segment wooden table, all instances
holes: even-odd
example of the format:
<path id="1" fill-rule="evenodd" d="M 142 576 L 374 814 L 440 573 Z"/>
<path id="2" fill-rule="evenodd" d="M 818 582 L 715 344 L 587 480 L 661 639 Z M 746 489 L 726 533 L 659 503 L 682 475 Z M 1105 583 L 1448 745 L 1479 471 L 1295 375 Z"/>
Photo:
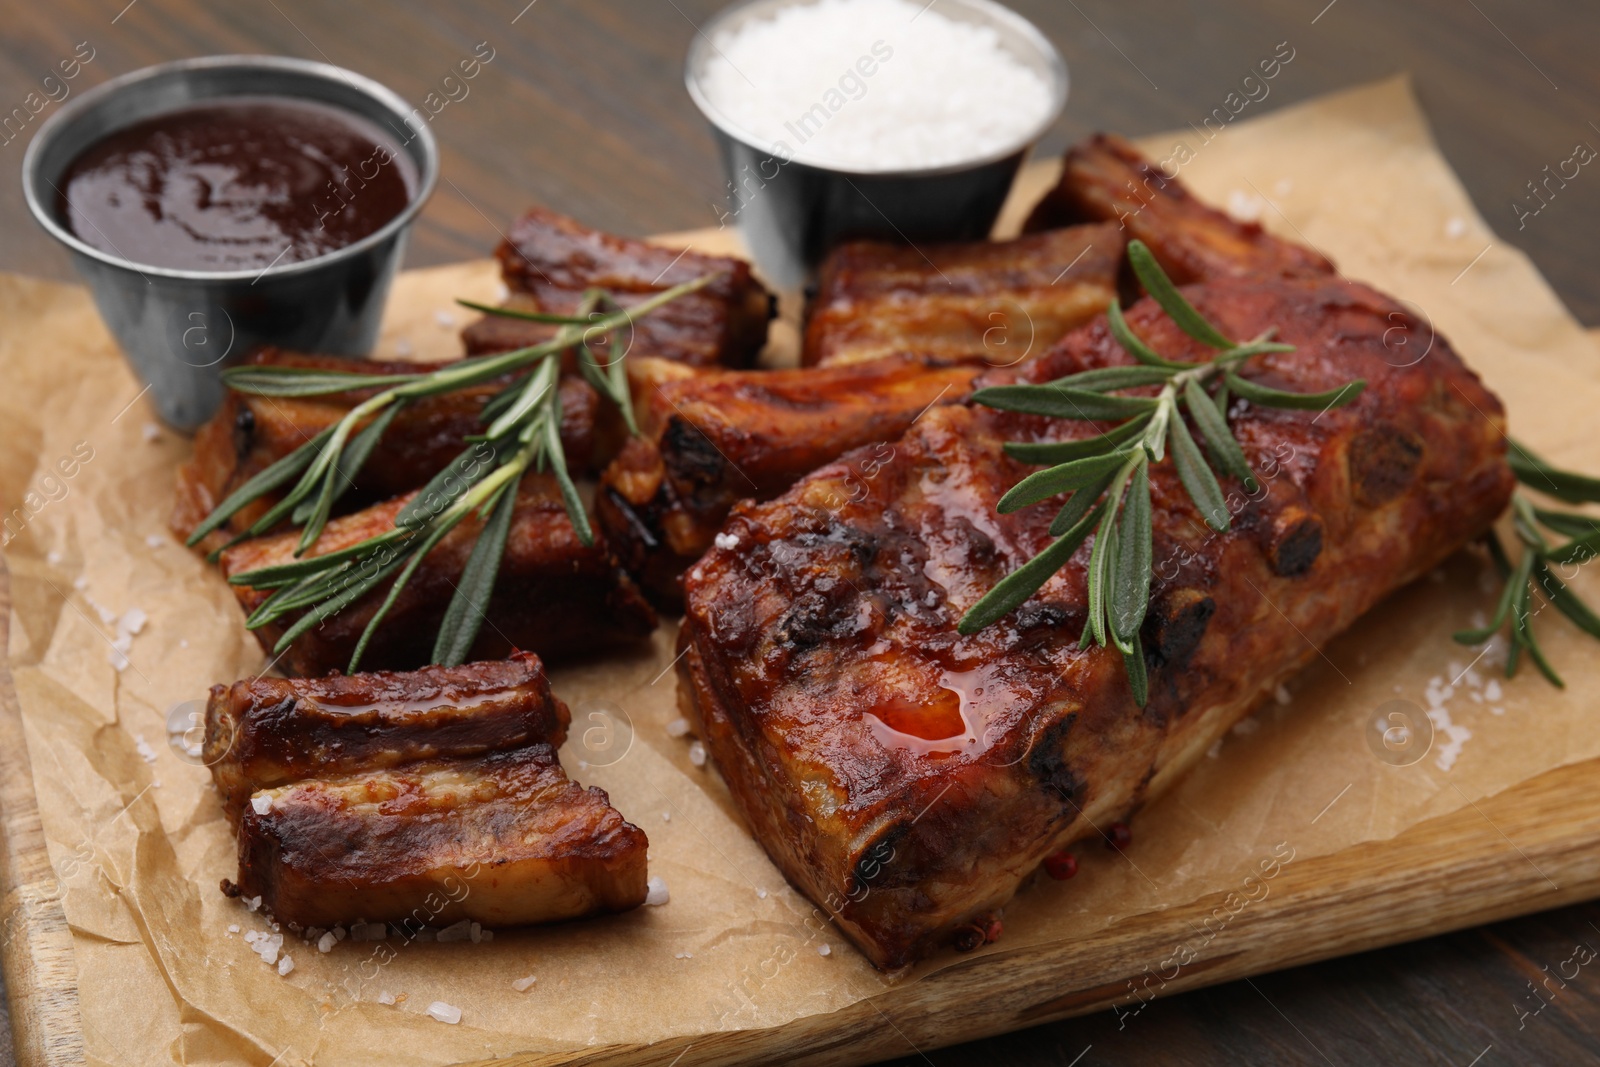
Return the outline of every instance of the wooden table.
<path id="1" fill-rule="evenodd" d="M 482 41 L 494 50 L 492 62 L 432 123 L 443 150 L 443 179 L 413 238 L 409 266 L 484 256 L 498 239 L 498 228 L 529 202 L 543 203 L 604 228 L 635 235 L 715 225 L 723 184 L 708 133 L 680 85 L 681 60 L 689 40 L 721 0 L 509 0 L 496 4 L 348 3 L 272 0 L 257 4 L 205 5 L 188 0 L 57 0 L 9 7 L 0 37 L 0 116 L 11 113 L 64 58 L 92 54 L 70 86 L 74 92 L 145 64 L 214 52 L 263 52 L 326 60 L 372 75 L 419 104 Z M 1063 48 L 1074 78 L 1067 113 L 1044 144 L 1049 153 L 1098 128 L 1139 135 L 1202 121 L 1259 61 L 1287 41 L 1295 59 L 1271 85 L 1269 108 L 1400 71 L 1411 71 L 1446 155 L 1501 238 L 1526 251 L 1582 322 L 1600 326 L 1600 173 L 1581 172 L 1520 225 L 1515 203 L 1537 206 L 1528 187 L 1584 143 L 1600 148 L 1600 72 L 1590 54 L 1600 35 L 1600 7 L 1561 0 L 1276 0 L 1127 5 L 1111 0 L 1011 0 Z M 1600 1060 L 1600 985 L 1586 973 L 1559 989 L 1540 1013 L 1518 1020 L 1536 986 L 1583 941 L 1600 948 L 1600 906 L 1590 904 L 1179 996 L 1159 1003 L 1124 1026 L 1112 1015 L 1069 1021 L 944 1051 L 908 1049 L 903 1063 L 1040 1065 L 1302 1063 L 1568 1064 Z M 69 279 L 67 258 L 28 218 L 17 177 L 22 151 L 42 115 L 0 148 L 0 269 Z"/>

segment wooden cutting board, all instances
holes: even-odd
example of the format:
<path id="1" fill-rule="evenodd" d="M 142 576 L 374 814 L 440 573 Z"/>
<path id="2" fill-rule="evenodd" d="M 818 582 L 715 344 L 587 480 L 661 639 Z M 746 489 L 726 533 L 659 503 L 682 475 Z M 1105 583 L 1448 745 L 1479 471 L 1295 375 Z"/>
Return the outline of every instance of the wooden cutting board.
<path id="1" fill-rule="evenodd" d="M 1600 896 L 1600 807 L 1591 802 L 1600 786 L 1600 758 L 1525 777 L 1389 836 L 1295 859 L 1276 868 L 1264 895 L 1245 902 L 1231 888 L 1127 914 L 1073 940 L 1032 940 L 1019 936 L 968 957 L 957 957 L 838 1010 L 799 1015 L 777 1025 L 674 1036 L 648 1044 L 613 1044 L 556 1053 L 509 1055 L 495 1063 L 546 1064 L 754 1063 L 859 1064 L 1113 1007 L 1126 1018 L 1150 998 Z M 24 718 L 9 666 L 0 660 L 0 962 L 5 970 L 19 1063 L 40 1067 L 84 1063 L 86 1042 L 78 995 L 80 967 L 47 850 Z M 396 336 L 448 337 L 431 320 L 433 307 L 394 302 L 381 355 L 392 355 Z M 1358 798 L 1330 794 L 1305 798 L 1304 826 L 1337 819 Z M 11 576 L 0 559 L 0 647 L 13 647 Z M 492 267 L 486 263 L 445 269 L 471 294 L 492 280 Z M 730 233 L 708 232 L 674 238 L 706 250 L 725 245 Z M 1025 190 L 1050 181 L 1049 166 L 1028 172 Z M 1031 889 L 1017 910 L 1037 909 L 1042 894 Z M 1182 946 L 1196 949 L 1187 963 L 1172 964 Z M 780 329 L 775 360 L 794 336 Z"/>

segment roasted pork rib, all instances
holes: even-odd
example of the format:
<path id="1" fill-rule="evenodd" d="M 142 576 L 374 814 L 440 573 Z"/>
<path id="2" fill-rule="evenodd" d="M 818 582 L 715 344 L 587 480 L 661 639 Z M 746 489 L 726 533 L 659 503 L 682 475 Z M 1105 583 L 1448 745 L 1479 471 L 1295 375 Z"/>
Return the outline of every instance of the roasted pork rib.
<path id="1" fill-rule="evenodd" d="M 228 391 L 218 413 L 196 434 L 193 456 L 178 469 L 176 502 L 170 526 L 185 537 L 220 503 L 262 469 L 308 442 L 377 390 L 358 390 L 312 398 L 273 398 Z M 465 449 L 467 435 L 482 433 L 482 406 L 509 383 L 509 379 L 418 400 L 400 412 L 357 477 L 355 486 L 340 503 L 344 511 L 419 488 Z M 591 473 L 615 451 L 621 428 L 600 417 L 601 405 L 597 392 L 580 378 L 567 376 L 561 380 L 562 440 L 570 470 Z M 425 373 L 449 364 L 362 360 L 293 352 L 267 347 L 249 354 L 245 365 L 294 367 L 370 374 Z M 201 548 L 213 549 L 248 527 L 279 499 L 270 495 L 240 511 Z M 606 442 L 597 452 L 596 433 Z"/>
<path id="2" fill-rule="evenodd" d="M 647 435 L 630 441 L 602 477 L 596 496 L 596 512 L 622 563 L 663 607 L 680 605 L 682 572 L 710 546 L 732 506 L 742 498 L 771 499 L 805 474 L 855 447 L 893 441 L 930 407 L 964 400 L 980 368 L 962 364 L 940 366 L 922 358 L 896 356 L 863 363 L 795 370 L 710 372 L 657 384 L 640 407 L 640 422 Z M 857 477 L 869 479 L 892 449 L 883 444 L 876 460 L 865 460 Z"/>
<path id="3" fill-rule="evenodd" d="M 1126 238 L 1117 227 L 1103 224 L 1061 229 L 1017 239 L 912 247 L 874 242 L 847 243 L 831 252 L 818 271 L 816 295 L 808 308 L 802 362 L 811 366 L 865 361 L 893 354 L 912 354 L 948 362 L 959 360 L 1004 367 L 1046 350 L 1068 331 L 1103 311 L 1114 294 L 1116 277 Z"/>
<path id="4" fill-rule="evenodd" d="M 530 474 L 523 478 L 492 598 L 472 650 L 472 659 L 495 659 L 521 648 L 551 659 L 587 652 L 645 638 L 656 628 L 656 615 L 599 536 L 591 547 L 579 542 L 552 475 Z M 408 670 L 430 662 L 434 638 L 483 523 L 471 516 L 445 536 L 416 571 L 369 643 L 361 664 L 370 669 Z M 388 592 L 385 583 L 297 639 L 279 662 L 285 671 L 308 676 L 345 668 L 364 628 Z M 395 517 L 413 496 L 408 494 L 331 521 L 307 555 L 325 554 L 393 529 Z M 300 533 L 292 531 L 242 542 L 222 552 L 221 565 L 225 577 L 291 561 Z M 265 600 L 268 593 L 240 585 L 234 588 L 247 615 Z M 286 619 L 254 631 L 269 652 L 290 621 Z"/>
<path id="5" fill-rule="evenodd" d="M 471 757 L 542 742 L 559 748 L 571 719 L 566 705 L 553 695 L 541 661 L 531 653 L 515 652 L 507 660 L 472 663 L 456 667 L 429 666 L 410 673 L 376 672 L 298 680 L 263 676 L 211 688 L 202 753 L 230 819 L 236 823 L 254 793 L 304 779 L 382 770 L 409 762 Z"/>
<path id="6" fill-rule="evenodd" d="M 998 498 L 1033 469 L 1006 456 L 1002 441 L 1078 439 L 1104 428 L 961 405 L 935 408 L 894 445 L 895 454 L 851 500 L 856 453 L 812 474 L 774 502 L 736 507 L 722 539 L 686 576 L 680 697 L 756 835 L 792 883 L 821 903 L 877 966 L 898 967 L 983 926 L 1048 855 L 1122 818 L 1167 786 L 1275 685 L 1380 600 L 1478 535 L 1503 511 L 1514 483 L 1504 457 L 1502 407 L 1441 338 L 1421 363 L 1392 358 L 1384 333 L 1410 317 L 1397 303 L 1367 288 L 1326 274 L 1297 278 L 1227 279 L 1187 288 L 1186 296 L 1231 337 L 1253 337 L 1272 327 L 1298 351 L 1255 359 L 1245 374 L 1277 388 L 1318 392 L 1364 377 L 1368 388 L 1350 406 L 1322 413 L 1266 410 L 1236 399 L 1229 416 L 1263 487 L 1253 499 L 1234 481 L 1223 482 L 1237 513 L 1230 533 L 1210 532 L 1167 462 L 1151 466 L 1156 579 L 1143 639 L 1152 691 L 1147 708 L 1136 707 L 1116 649 L 1080 649 L 1088 544 L 1031 599 L 997 624 L 966 638 L 955 627 L 966 608 L 1049 542 L 1050 505 L 997 516 Z M 984 380 L 1044 382 L 1081 370 L 1131 362 L 1100 321 L 1069 336 L 1052 354 Z M 1210 358 L 1146 299 L 1127 313 L 1135 332 L 1170 359 Z"/>
<path id="7" fill-rule="evenodd" d="M 1124 237 L 1144 240 L 1169 276 L 1179 284 L 1226 277 L 1306 276 L 1332 273 L 1334 267 L 1319 253 L 1268 234 L 1258 223 L 1238 221 L 1196 199 L 1174 174 L 1166 174 L 1117 134 L 1100 134 L 1067 150 L 1060 183 L 1037 204 L 1025 227 L 1030 233 L 1090 222 L 1116 222 Z"/>
<path id="8" fill-rule="evenodd" d="M 630 306 L 658 292 L 709 274 L 719 276 L 710 286 L 676 300 L 636 323 L 627 341 L 630 354 L 668 359 L 693 365 L 741 367 L 751 364 L 765 343 L 768 324 L 776 310 L 773 297 L 751 274 L 749 264 L 742 260 L 683 251 L 592 230 L 564 216 L 535 207 L 513 224 L 497 252 L 506 284 L 514 293 L 507 306 L 556 314 L 573 314 L 588 289 L 606 289 L 622 306 Z M 463 334 L 469 354 L 510 350 L 538 343 L 553 336 L 555 327 L 490 315 L 468 326 Z"/>
<path id="9" fill-rule="evenodd" d="M 567 780 L 550 745 L 536 744 L 471 760 L 427 762 L 296 783 L 258 792 L 239 825 L 239 879 L 228 891 L 259 902 L 278 922 L 323 928 L 359 919 L 441 928 L 467 918 L 493 927 L 546 922 L 630 909 L 643 903 L 647 894 L 646 835 L 612 808 L 605 793 Z"/>

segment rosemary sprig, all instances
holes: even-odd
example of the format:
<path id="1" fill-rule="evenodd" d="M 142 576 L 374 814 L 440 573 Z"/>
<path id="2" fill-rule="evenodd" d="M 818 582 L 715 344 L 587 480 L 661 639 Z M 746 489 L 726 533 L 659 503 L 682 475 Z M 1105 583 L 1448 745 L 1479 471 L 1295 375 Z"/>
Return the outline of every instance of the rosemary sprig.
<path id="1" fill-rule="evenodd" d="M 1135 359 L 1135 365 L 1098 368 L 1042 384 L 992 387 L 978 391 L 972 401 L 992 408 L 1066 419 L 1119 422 L 1117 427 L 1094 438 L 1056 443 L 1006 443 L 1006 452 L 1018 460 L 1052 466 L 1027 476 L 1000 499 L 996 510 L 1005 514 L 1071 492 L 1049 529 L 1055 540 L 1034 558 L 998 583 L 963 616 L 958 631 L 972 635 L 1027 601 L 1094 533 L 1087 570 L 1088 614 L 1079 647 L 1114 645 L 1123 656 L 1134 697 L 1141 707 L 1148 701 L 1148 684 L 1139 632 L 1147 613 L 1152 566 L 1152 532 L 1149 467 L 1171 454 L 1179 479 L 1207 524 L 1218 532 L 1229 529 L 1229 515 L 1217 473 L 1236 478 L 1252 493 L 1258 485 L 1225 413 L 1230 395 L 1264 407 L 1328 410 L 1352 402 L 1366 386 L 1362 379 L 1323 393 L 1301 394 L 1274 389 L 1239 375 L 1244 363 L 1257 355 L 1294 351 L 1294 346 L 1273 341 L 1271 331 L 1242 344 L 1230 340 L 1181 296 L 1143 241 L 1132 240 L 1128 257 L 1145 290 L 1185 334 L 1218 351 L 1209 362 L 1182 362 L 1160 356 L 1132 331 L 1115 299 L 1106 313 L 1113 338 Z M 1160 386 L 1158 395 L 1120 395 L 1121 390 Z M 1205 442 L 1204 454 L 1194 439 L 1189 422 Z"/>
<path id="2" fill-rule="evenodd" d="M 275 645 L 274 653 L 393 577 L 393 583 L 358 641 L 348 669 L 355 671 L 372 638 L 424 558 L 460 523 L 474 514 L 485 520 L 436 638 L 432 661 L 448 665 L 462 663 L 474 641 L 494 587 L 522 476 L 530 470 L 551 472 L 559 487 L 569 517 L 582 544 L 595 541 L 586 510 L 568 471 L 561 439 L 560 354 L 575 348 L 581 375 L 619 408 L 630 431 L 637 433 L 624 361 L 623 328 L 664 305 L 715 280 L 710 275 L 663 291 L 625 310 L 600 289 L 587 292 L 574 316 L 537 315 L 560 328 L 550 341 L 510 352 L 462 360 L 432 372 L 378 376 L 291 367 L 244 367 L 223 372 L 227 385 L 241 392 L 274 397 L 309 397 L 356 390 L 379 389 L 316 437 L 255 476 L 220 505 L 191 533 L 192 547 L 249 504 L 292 483 L 285 495 L 229 544 L 267 532 L 285 520 L 301 528 L 294 561 L 233 575 L 230 583 L 272 592 L 246 621 L 252 630 L 297 614 Z M 324 532 L 337 499 L 349 488 L 399 411 L 414 402 L 516 374 L 532 366 L 532 373 L 514 379 L 483 407 L 484 432 L 398 512 L 394 528 L 333 553 L 304 557 Z M 535 315 L 462 302 L 485 312 L 523 318 Z M 593 346 L 609 334 L 610 358 L 602 365 Z"/>
<path id="3" fill-rule="evenodd" d="M 1600 555 L 1600 519 L 1576 513 L 1550 510 L 1538 506 L 1521 490 L 1513 496 L 1512 526 L 1523 551 L 1514 565 L 1497 535 L 1491 531 L 1485 538 L 1490 555 L 1504 583 L 1492 620 L 1484 627 L 1454 633 L 1455 641 L 1471 646 L 1486 642 L 1509 621 L 1510 646 L 1504 671 L 1507 677 L 1514 677 L 1524 650 L 1539 670 L 1555 687 L 1564 688 L 1564 681 L 1553 668 L 1534 635 L 1532 593 L 1536 591 L 1585 633 L 1600 639 L 1600 617 L 1556 575 L 1556 567 L 1579 566 Z M 1519 481 L 1535 490 L 1570 503 L 1600 503 L 1600 480 L 1553 467 L 1513 440 L 1509 462 Z M 1569 538 L 1563 544 L 1552 544 L 1540 527 Z"/>

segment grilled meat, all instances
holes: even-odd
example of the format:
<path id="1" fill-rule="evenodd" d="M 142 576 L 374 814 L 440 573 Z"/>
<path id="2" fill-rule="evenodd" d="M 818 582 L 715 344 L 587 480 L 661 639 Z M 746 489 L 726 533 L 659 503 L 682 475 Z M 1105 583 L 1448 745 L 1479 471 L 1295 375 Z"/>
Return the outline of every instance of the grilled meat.
<path id="1" fill-rule="evenodd" d="M 353 391 L 303 399 L 262 397 L 229 391 L 216 415 L 196 434 L 192 458 L 179 467 L 177 496 L 171 526 L 180 537 L 186 537 L 214 508 L 252 477 L 345 416 L 351 408 L 375 394 L 376 390 Z M 415 401 L 400 412 L 357 477 L 355 486 L 340 503 L 346 511 L 420 487 L 466 448 L 465 438 L 484 429 L 479 417 L 484 404 L 509 383 L 507 379 Z M 622 435 L 600 418 L 601 404 L 597 392 L 579 377 L 564 377 L 561 382 L 562 438 L 570 469 L 582 474 L 598 470 L 596 436 L 614 453 Z M 327 369 L 376 375 L 427 372 L 449 364 L 372 361 L 292 352 L 266 347 L 249 355 L 248 365 Z M 239 512 L 202 547 L 208 552 L 249 527 L 279 499 L 270 494 Z"/>
<path id="2" fill-rule="evenodd" d="M 697 366 L 748 366 L 765 345 L 768 323 L 775 313 L 775 301 L 742 260 L 680 251 L 592 230 L 555 212 L 534 208 L 515 223 L 496 252 L 506 284 L 516 295 L 508 306 L 557 314 L 573 314 L 588 289 L 603 288 L 626 308 L 660 291 L 712 273 L 720 276 L 706 288 L 684 296 L 637 322 L 627 342 L 631 353 L 669 359 Z M 509 350 L 539 343 L 555 333 L 551 326 L 490 315 L 464 330 L 469 354 Z"/>
<path id="3" fill-rule="evenodd" d="M 854 448 L 879 443 L 875 457 L 862 460 L 857 480 L 870 479 L 892 449 L 888 445 L 930 407 L 963 400 L 980 369 L 969 365 L 935 366 L 920 358 L 897 356 L 864 363 L 796 370 L 711 372 L 658 385 L 640 407 L 640 422 L 649 435 L 631 440 L 603 475 L 596 497 L 597 516 L 625 566 L 660 604 L 673 608 L 682 602 L 682 572 L 709 547 L 734 503 L 745 498 L 768 499 L 782 492 L 804 474 Z"/>
<path id="4" fill-rule="evenodd" d="M 1172 280 L 1180 284 L 1219 278 L 1322 275 L 1333 272 L 1333 266 L 1321 254 L 1266 233 L 1259 224 L 1238 221 L 1196 199 L 1174 174 L 1166 174 L 1124 139 L 1114 134 L 1100 134 L 1067 150 L 1060 183 L 1037 205 L 1024 228 L 1031 233 L 1091 222 L 1115 222 L 1126 237 L 1144 240 Z"/>
<path id="5" fill-rule="evenodd" d="M 472 757 L 540 742 L 558 747 L 564 740 L 571 716 L 565 704 L 553 695 L 541 661 L 532 653 L 516 652 L 509 659 L 448 667 L 429 666 L 410 673 L 374 672 L 309 679 L 285 679 L 264 676 L 213 687 L 207 709 L 203 754 L 230 820 L 236 823 L 254 792 L 309 778 L 375 771 L 414 761 Z"/>
<path id="6" fill-rule="evenodd" d="M 1033 469 L 1006 456 L 1002 441 L 1081 439 L 1105 428 L 959 405 L 934 409 L 895 444 L 895 454 L 854 500 L 857 453 L 815 472 L 774 502 L 737 506 L 717 545 L 686 576 L 680 697 L 755 834 L 792 883 L 825 907 L 877 966 L 899 967 L 987 922 L 1047 856 L 1125 816 L 1168 785 L 1279 682 L 1380 600 L 1486 530 L 1507 504 L 1514 482 L 1504 457 L 1503 408 L 1441 338 L 1423 362 L 1392 362 L 1383 334 L 1410 316 L 1395 302 L 1357 284 L 1329 276 L 1223 280 L 1187 288 L 1186 296 L 1231 337 L 1253 337 L 1272 326 L 1299 351 L 1254 359 L 1244 373 L 1276 388 L 1316 392 L 1363 376 L 1370 385 L 1349 407 L 1317 413 L 1261 409 L 1235 399 L 1229 417 L 1263 486 L 1254 497 L 1225 479 L 1235 518 L 1230 533 L 1210 532 L 1167 462 L 1152 467 L 1155 579 L 1143 641 L 1151 683 L 1148 707 L 1134 705 L 1119 652 L 1078 646 L 1084 620 L 1087 544 L 1032 598 L 996 625 L 964 638 L 956 622 L 977 599 L 1049 542 L 1050 505 L 997 516 L 998 498 Z M 1069 336 L 1053 353 L 980 382 L 1047 381 L 1085 369 L 1131 362 L 1100 321 Z M 1145 300 L 1128 313 L 1134 330 L 1168 358 L 1202 361 L 1211 355 Z"/>
<path id="7" fill-rule="evenodd" d="M 530 650 L 549 660 L 648 637 L 656 625 L 656 616 L 598 534 L 594 546 L 583 546 L 569 520 L 553 476 L 529 473 L 522 482 L 494 592 L 469 659 L 501 659 L 516 649 Z M 471 516 L 446 535 L 418 568 L 375 633 L 361 662 L 370 669 L 410 669 L 428 663 L 438 628 L 483 523 Z M 298 638 L 278 663 L 289 672 L 307 676 L 345 669 L 362 631 L 386 596 L 389 582 L 382 585 Z M 411 498 L 408 494 L 330 522 L 308 555 L 326 554 L 393 528 L 395 517 Z M 245 541 L 222 552 L 221 565 L 225 577 L 291 561 L 300 533 L 292 531 Z M 247 615 L 268 598 L 266 592 L 237 585 L 235 590 Z M 254 631 L 269 651 L 290 621 L 286 619 Z"/>
<path id="8" fill-rule="evenodd" d="M 550 745 L 536 744 L 471 760 L 423 763 L 296 783 L 256 793 L 239 823 L 239 883 L 228 891 L 260 901 L 277 922 L 324 927 L 360 920 L 398 922 L 410 929 L 445 926 L 466 918 L 495 927 L 553 921 L 631 909 L 645 902 L 647 836 L 610 806 L 606 793 L 567 780 Z"/>
<path id="9" fill-rule="evenodd" d="M 905 352 L 946 361 L 960 360 L 1005 367 L 1047 350 L 1065 333 L 1103 311 L 1112 299 L 1126 237 L 1115 226 L 1095 225 L 1056 230 L 1017 239 L 909 247 L 868 241 L 846 244 L 831 252 L 818 271 L 817 292 L 808 311 L 801 362 L 808 365 L 850 363 Z"/>

